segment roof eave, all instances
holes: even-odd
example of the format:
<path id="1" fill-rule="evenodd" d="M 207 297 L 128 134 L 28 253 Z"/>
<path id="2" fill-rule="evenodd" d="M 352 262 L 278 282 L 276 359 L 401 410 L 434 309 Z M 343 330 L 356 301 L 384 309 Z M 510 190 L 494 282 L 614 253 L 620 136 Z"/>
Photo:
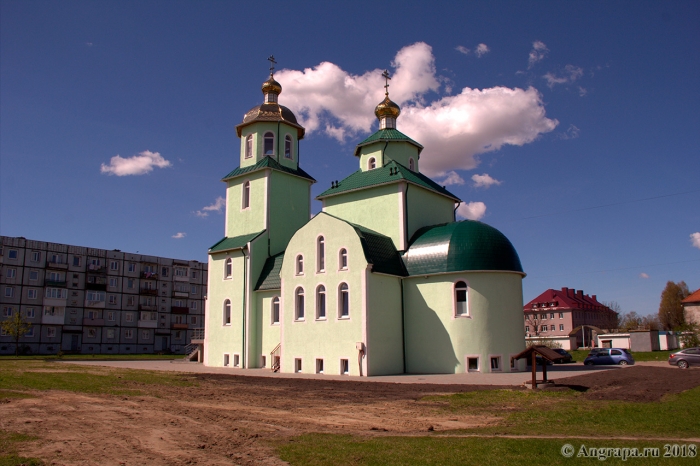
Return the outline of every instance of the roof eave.
<path id="1" fill-rule="evenodd" d="M 317 200 L 321 200 L 325 198 L 358 191 L 370 188 L 389 185 L 394 183 L 403 182 L 409 183 L 420 188 L 428 190 L 424 186 L 404 178 L 397 178 L 396 180 L 392 180 L 388 182 L 346 190 L 336 193 L 331 193 L 323 196 L 323 193 L 315 198 Z M 454 200 L 458 202 L 463 202 L 459 198 L 449 195 L 433 190 L 429 190 L 435 193 Z"/>

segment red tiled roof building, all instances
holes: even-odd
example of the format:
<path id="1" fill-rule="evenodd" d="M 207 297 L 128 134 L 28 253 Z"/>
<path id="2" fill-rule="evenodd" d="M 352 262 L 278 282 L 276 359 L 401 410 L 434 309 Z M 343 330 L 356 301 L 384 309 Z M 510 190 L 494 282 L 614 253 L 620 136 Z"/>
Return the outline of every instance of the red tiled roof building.
<path id="1" fill-rule="evenodd" d="M 685 319 L 687 323 L 691 323 L 700 324 L 700 288 L 681 301 L 684 308 Z"/>
<path id="2" fill-rule="evenodd" d="M 577 346 L 582 346 L 584 342 L 581 326 L 589 326 L 607 330 L 616 328 L 618 321 L 617 313 L 597 300 L 596 294 L 591 296 L 584 294 L 582 290 L 577 290 L 564 287 L 560 290 L 549 289 L 524 305 L 524 323 L 526 336 L 532 337 L 537 336 L 546 337 L 575 335 L 577 339 Z M 591 328 L 586 327 L 586 346 L 591 340 Z"/>

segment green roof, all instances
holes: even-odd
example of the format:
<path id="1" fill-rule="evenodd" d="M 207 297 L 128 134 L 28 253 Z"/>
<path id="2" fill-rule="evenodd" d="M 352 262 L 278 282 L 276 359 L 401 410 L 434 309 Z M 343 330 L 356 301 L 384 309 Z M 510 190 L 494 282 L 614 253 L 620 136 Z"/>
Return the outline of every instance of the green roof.
<path id="1" fill-rule="evenodd" d="M 422 228 L 415 233 L 404 256 L 404 261 L 410 275 L 425 275 L 437 273 L 468 271 L 507 271 L 523 273 L 519 257 L 514 247 L 502 233 L 493 227 L 477 221 L 467 220 Z"/>
<path id="2" fill-rule="evenodd" d="M 239 167 L 227 174 L 222 180 L 223 181 L 248 173 L 268 168 L 284 172 L 296 176 L 307 179 L 313 182 L 317 181 L 301 168 L 293 169 L 282 165 L 273 158 L 271 157 L 264 157 L 254 165 L 246 167 Z"/>
<path id="3" fill-rule="evenodd" d="M 391 128 L 387 129 L 383 129 L 379 130 L 358 144 L 355 150 L 355 156 L 359 155 L 360 148 L 375 142 L 384 141 L 402 141 L 407 142 L 415 146 L 419 149 L 419 153 L 423 149 L 422 145 L 395 129 Z"/>
<path id="4" fill-rule="evenodd" d="M 392 160 L 384 166 L 374 169 L 365 171 L 359 170 L 338 183 L 338 187 L 333 187 L 318 195 L 316 199 L 320 199 L 342 193 L 402 181 L 408 182 L 451 198 L 459 202 L 462 200 L 426 176 L 419 172 L 412 171 L 398 162 Z"/>
<path id="5" fill-rule="evenodd" d="M 265 230 L 259 232 L 235 237 L 225 237 L 219 241 L 209 248 L 209 254 L 228 250 L 239 249 L 243 247 L 264 232 Z"/>
<path id="6" fill-rule="evenodd" d="M 255 288 L 256 291 L 269 290 L 276 290 L 281 289 L 281 280 L 280 273 L 284 257 L 284 253 L 280 253 L 271 257 L 266 260 Z"/>

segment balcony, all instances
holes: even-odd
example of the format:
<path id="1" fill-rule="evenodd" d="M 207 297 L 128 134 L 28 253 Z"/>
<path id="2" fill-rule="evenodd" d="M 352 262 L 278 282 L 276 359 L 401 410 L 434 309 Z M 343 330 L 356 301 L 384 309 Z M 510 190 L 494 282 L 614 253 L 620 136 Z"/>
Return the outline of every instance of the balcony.
<path id="1" fill-rule="evenodd" d="M 106 302 L 103 300 L 89 300 L 85 299 L 84 307 L 95 308 L 100 308 L 104 309 L 105 307 Z"/>
<path id="2" fill-rule="evenodd" d="M 156 280 L 158 279 L 158 275 L 157 273 L 149 272 L 142 272 L 140 276 L 141 278 L 146 279 L 151 279 Z"/>
<path id="3" fill-rule="evenodd" d="M 138 309 L 141 311 L 156 311 L 157 309 L 157 305 L 139 304 Z"/>
<path id="4" fill-rule="evenodd" d="M 184 323 L 172 323 L 171 325 L 171 329 L 176 330 L 187 330 L 188 328 L 188 324 Z"/>
<path id="5" fill-rule="evenodd" d="M 64 288 L 67 286 L 67 282 L 65 280 L 63 281 L 59 281 L 46 279 L 44 284 L 46 285 L 44 286 L 55 287 L 59 287 Z"/>
<path id="6" fill-rule="evenodd" d="M 46 268 L 64 270 L 68 268 L 68 264 L 67 263 L 59 262 L 54 262 L 50 260 L 49 259 L 46 263 Z"/>
<path id="7" fill-rule="evenodd" d="M 141 328 L 157 328 L 157 321 L 153 320 L 139 320 L 138 323 L 138 327 Z"/>
<path id="8" fill-rule="evenodd" d="M 143 288 L 142 287 L 139 291 L 139 294 L 144 295 L 157 296 L 158 292 L 157 289 Z"/>
<path id="9" fill-rule="evenodd" d="M 174 275 L 173 278 L 174 281 L 183 282 L 189 282 L 189 278 L 188 276 L 178 275 Z"/>
<path id="10" fill-rule="evenodd" d="M 84 318 L 82 322 L 83 327 L 84 326 L 104 326 L 105 320 L 103 319 L 96 319 Z"/>
<path id="11" fill-rule="evenodd" d="M 67 302 L 67 298 L 48 298 L 44 297 L 42 304 L 45 306 L 62 307 L 66 307 Z"/>
<path id="12" fill-rule="evenodd" d="M 171 313 L 176 314 L 187 314 L 189 313 L 189 309 L 188 307 L 172 306 L 171 309 Z"/>
<path id="13" fill-rule="evenodd" d="M 87 290 L 102 291 L 106 291 L 106 287 L 107 287 L 106 283 L 86 283 L 85 286 Z"/>
<path id="14" fill-rule="evenodd" d="M 172 296 L 175 297 L 187 298 L 189 297 L 189 293 L 186 291 L 182 291 L 174 290 Z"/>
<path id="15" fill-rule="evenodd" d="M 63 313 L 60 313 L 60 315 L 56 314 L 55 315 L 45 314 L 42 317 L 42 324 L 58 325 L 62 325 L 64 324 L 64 320 L 65 318 Z"/>
<path id="16" fill-rule="evenodd" d="M 106 274 L 106 266 L 92 264 L 88 264 L 87 269 L 88 273 L 99 274 Z"/>

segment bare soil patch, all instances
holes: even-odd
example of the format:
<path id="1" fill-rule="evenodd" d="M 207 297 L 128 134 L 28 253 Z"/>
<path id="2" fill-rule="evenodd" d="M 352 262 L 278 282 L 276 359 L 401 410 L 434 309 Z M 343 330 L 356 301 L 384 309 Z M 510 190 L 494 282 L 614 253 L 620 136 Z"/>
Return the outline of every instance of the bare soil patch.
<path id="1" fill-rule="evenodd" d="M 196 387 L 159 387 L 147 396 L 90 395 L 58 391 L 37 391 L 31 393 L 37 398 L 11 399 L 0 405 L 0 429 L 39 436 L 42 440 L 29 444 L 20 452 L 23 456 L 38 457 L 58 465 L 160 465 L 219 464 L 270 465 L 285 464 L 274 455 L 271 440 L 287 439 L 308 432 L 345 433 L 368 435 L 423 435 L 435 431 L 486 426 L 498 422 L 497 418 L 480 415 L 457 415 L 434 409 L 438 404 L 419 400 L 428 395 L 503 388 L 523 389 L 519 387 L 379 383 L 250 377 L 213 374 L 182 374 L 198 383 Z M 634 367 L 620 370 L 601 371 L 558 381 L 588 389 L 585 396 L 638 401 L 658 399 L 665 393 L 674 393 L 700 384 L 700 371 L 685 371 L 652 367 Z M 130 381 L 126 387 L 149 392 L 149 387 Z M 636 393 L 623 396 L 621 392 Z"/>

